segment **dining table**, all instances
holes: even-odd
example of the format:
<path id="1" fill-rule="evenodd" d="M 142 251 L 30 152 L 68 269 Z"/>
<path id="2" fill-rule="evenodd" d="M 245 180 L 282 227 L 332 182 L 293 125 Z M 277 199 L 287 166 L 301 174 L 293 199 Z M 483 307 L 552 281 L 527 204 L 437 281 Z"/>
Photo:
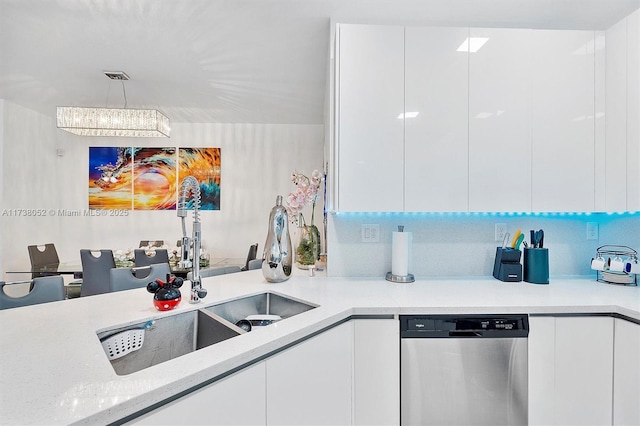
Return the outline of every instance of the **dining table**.
<path id="1" fill-rule="evenodd" d="M 32 274 L 37 276 L 56 275 L 73 275 L 74 279 L 82 279 L 82 264 L 78 261 L 64 261 L 62 262 L 49 264 L 36 267 L 26 264 L 23 266 L 13 267 L 6 271 L 7 274 Z M 229 266 L 244 266 L 247 259 L 239 258 L 220 257 L 222 258 L 210 258 L 208 265 L 200 265 L 200 272 L 208 269 Z M 178 265 L 180 264 L 169 262 L 171 274 L 185 278 L 192 269 L 191 267 L 186 268 Z M 116 261 L 116 267 L 129 268 L 135 267 L 134 261 Z"/>

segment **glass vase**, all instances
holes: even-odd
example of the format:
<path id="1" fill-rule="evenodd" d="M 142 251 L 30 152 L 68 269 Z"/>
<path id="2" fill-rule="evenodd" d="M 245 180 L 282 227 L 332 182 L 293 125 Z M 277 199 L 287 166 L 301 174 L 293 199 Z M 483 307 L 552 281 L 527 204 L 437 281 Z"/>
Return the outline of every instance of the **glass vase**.
<path id="1" fill-rule="evenodd" d="M 288 225 L 289 223 L 287 211 L 282 204 L 282 196 L 278 195 L 276 199 L 276 205 L 272 208 L 269 219 L 269 225 L 267 238 L 265 242 L 262 267 L 262 271 L 265 278 L 268 282 L 276 283 L 284 281 L 289 279 L 292 271 L 293 255 L 291 248 L 291 242 Z"/>
<path id="2" fill-rule="evenodd" d="M 314 225 L 302 225 L 299 229 L 299 241 L 296 250 L 296 262 L 299 269 L 309 269 L 309 267 L 314 265 L 319 258 L 320 254 L 320 234 L 318 228 Z"/>

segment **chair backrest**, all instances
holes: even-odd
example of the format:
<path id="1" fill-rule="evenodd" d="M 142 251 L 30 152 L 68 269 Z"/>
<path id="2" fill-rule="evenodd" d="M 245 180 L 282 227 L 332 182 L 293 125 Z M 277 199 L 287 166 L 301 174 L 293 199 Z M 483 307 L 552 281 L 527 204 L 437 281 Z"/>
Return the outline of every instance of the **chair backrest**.
<path id="1" fill-rule="evenodd" d="M 164 244 L 164 240 L 140 240 L 139 247 L 139 248 L 148 247 L 162 247 Z"/>
<path id="2" fill-rule="evenodd" d="M 56 301 L 65 299 L 64 281 L 62 276 L 46 276 L 32 279 L 33 285 L 31 291 L 26 295 L 19 297 L 14 297 L 8 296 L 5 292 L 5 286 L 21 282 L 10 283 L 0 282 L 0 309 L 5 309 Z"/>
<path id="3" fill-rule="evenodd" d="M 224 267 L 225 272 L 224 272 L 225 274 L 234 273 L 242 271 L 241 267 L 236 265 L 232 265 L 234 266 L 228 266 Z"/>
<path id="4" fill-rule="evenodd" d="M 222 275 L 226 273 L 225 271 L 225 267 L 223 266 L 221 267 L 216 267 L 210 268 L 200 269 L 200 278 L 204 278 L 212 276 Z M 191 280 L 193 278 L 193 274 L 194 273 L 190 272 L 186 275 L 187 280 Z"/>
<path id="5" fill-rule="evenodd" d="M 249 262 L 248 266 L 248 270 L 250 270 L 261 269 L 263 260 L 262 258 L 258 259 L 254 259 Z"/>
<path id="6" fill-rule="evenodd" d="M 83 276 L 81 290 L 81 296 L 87 296 L 105 293 L 109 293 L 110 273 L 111 268 L 116 267 L 112 250 L 109 249 L 99 250 L 100 256 L 96 257 L 90 249 L 80 249 Z"/>
<path id="7" fill-rule="evenodd" d="M 236 265 L 230 266 L 224 266 L 209 268 L 205 268 L 200 270 L 200 277 L 203 278 L 221 275 L 238 272 L 242 271 L 241 267 Z M 186 277 L 187 281 L 192 279 L 192 272 L 189 272 Z"/>
<path id="8" fill-rule="evenodd" d="M 59 264 L 59 258 L 54 243 L 47 243 L 43 245 L 28 245 L 28 251 L 31 265 L 32 269 L 47 265 Z M 32 278 L 46 275 L 38 273 L 33 273 Z"/>
<path id="9" fill-rule="evenodd" d="M 112 268 L 110 271 L 110 291 L 120 291 L 133 289 L 137 288 L 146 287 L 148 283 L 158 279 L 166 281 L 167 274 L 170 274 L 170 267 L 168 263 L 164 263 L 160 264 L 153 264 L 145 267 L 135 268 Z"/>
<path id="10" fill-rule="evenodd" d="M 258 243 L 254 243 L 256 244 L 251 245 L 249 249 L 246 262 L 242 270 L 248 270 L 249 268 L 249 262 L 252 260 L 256 259 L 257 255 L 258 245 Z"/>
<path id="11" fill-rule="evenodd" d="M 156 249 L 154 254 L 151 256 L 147 255 L 146 250 L 142 249 L 134 249 L 134 263 L 136 267 L 148 266 L 152 264 L 163 263 L 169 263 L 168 250 L 166 249 Z"/>

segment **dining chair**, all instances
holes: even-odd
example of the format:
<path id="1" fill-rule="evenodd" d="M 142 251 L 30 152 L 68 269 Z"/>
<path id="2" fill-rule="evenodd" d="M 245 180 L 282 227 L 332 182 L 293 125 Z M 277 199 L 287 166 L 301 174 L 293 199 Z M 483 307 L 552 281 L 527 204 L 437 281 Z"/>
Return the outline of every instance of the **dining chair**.
<path id="1" fill-rule="evenodd" d="M 148 247 L 149 245 L 149 241 L 147 240 L 140 240 L 139 247 L 140 248 L 144 247 Z"/>
<path id="2" fill-rule="evenodd" d="M 142 249 L 134 249 L 134 263 L 136 267 L 148 266 L 152 264 L 163 263 L 169 263 L 168 250 L 166 249 L 156 249 L 154 254 L 150 256 L 148 255 L 146 250 Z"/>
<path id="3" fill-rule="evenodd" d="M 127 290 L 144 287 L 150 282 L 159 279 L 166 281 L 167 275 L 171 274 L 169 263 L 161 263 L 137 268 L 112 268 L 110 271 L 110 280 L 109 287 L 111 292 Z"/>
<path id="4" fill-rule="evenodd" d="M 239 272 L 243 271 L 241 270 L 243 269 L 239 266 L 235 265 L 230 265 L 232 266 L 225 266 L 224 268 L 225 272 L 223 273 L 227 274 Z"/>
<path id="5" fill-rule="evenodd" d="M 251 245 L 248 252 L 247 259 L 245 264 L 242 268 L 243 271 L 249 270 L 249 262 L 257 258 L 258 243 L 254 243 L 256 244 Z"/>
<path id="6" fill-rule="evenodd" d="M 250 261 L 249 260 L 248 266 L 248 270 L 250 270 L 261 269 L 263 261 L 263 259 L 261 258 L 257 258 Z"/>
<path id="7" fill-rule="evenodd" d="M 43 245 L 28 245 L 28 250 L 32 271 L 43 266 L 55 264 L 59 264 L 59 259 L 57 251 L 53 243 L 47 243 Z M 36 272 L 32 272 L 32 278 L 50 275 L 51 274 Z"/>
<path id="8" fill-rule="evenodd" d="M 116 267 L 112 249 L 107 249 L 99 250 L 100 256 L 95 256 L 92 250 L 86 249 L 80 249 L 83 276 L 81 290 L 81 297 L 86 296 L 101 294 L 109 292 L 110 274 L 110 270 Z"/>
<path id="9" fill-rule="evenodd" d="M 202 269 L 200 271 L 200 277 L 203 278 L 214 276 L 222 275 L 226 273 L 225 271 L 226 267 L 222 266 L 221 267 L 217 267 Z M 187 280 L 191 280 L 193 277 L 193 272 L 188 272 L 186 278 Z"/>
<path id="10" fill-rule="evenodd" d="M 0 281 L 0 309 L 5 309 L 44 303 L 63 300 L 65 299 L 64 279 L 58 275 L 56 276 L 48 276 L 33 278 L 32 280 L 11 282 L 4 282 Z M 5 286 L 21 283 L 33 283 L 32 287 L 28 294 L 18 297 L 14 297 L 10 296 L 5 293 Z"/>

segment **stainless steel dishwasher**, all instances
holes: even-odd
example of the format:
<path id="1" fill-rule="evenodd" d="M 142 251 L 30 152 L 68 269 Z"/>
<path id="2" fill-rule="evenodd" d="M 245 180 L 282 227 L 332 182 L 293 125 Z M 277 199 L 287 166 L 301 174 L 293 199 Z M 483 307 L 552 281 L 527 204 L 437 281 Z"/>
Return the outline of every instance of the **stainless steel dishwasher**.
<path id="1" fill-rule="evenodd" d="M 528 373 L 527 340 L 529 327 L 527 315 L 467 315 L 463 316 L 441 315 L 404 315 L 400 317 L 401 355 L 401 425 L 526 425 L 528 421 Z"/>

